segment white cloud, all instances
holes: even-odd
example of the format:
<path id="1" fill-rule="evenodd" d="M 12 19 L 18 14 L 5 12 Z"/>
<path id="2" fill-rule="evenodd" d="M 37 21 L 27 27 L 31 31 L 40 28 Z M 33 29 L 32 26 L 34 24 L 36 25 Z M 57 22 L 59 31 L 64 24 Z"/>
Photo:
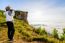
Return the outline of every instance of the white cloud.
<path id="1" fill-rule="evenodd" d="M 34 5 L 34 6 L 32 5 L 31 10 L 30 10 L 31 12 L 29 12 L 29 16 L 28 19 L 30 23 L 32 23 L 32 24 L 51 24 L 51 25 L 54 24 L 55 25 L 55 24 L 61 24 L 61 25 L 64 25 L 65 23 L 64 22 L 65 22 L 65 17 L 64 16 L 65 16 L 65 7 L 58 7 L 58 6 L 57 7 L 53 5 L 52 7 L 50 4 L 39 4 L 39 5 Z M 30 6 L 29 6 L 30 7 Z M 29 9 L 29 8 L 28 9 Z M 63 23 L 64 23 L 64 24 Z"/>

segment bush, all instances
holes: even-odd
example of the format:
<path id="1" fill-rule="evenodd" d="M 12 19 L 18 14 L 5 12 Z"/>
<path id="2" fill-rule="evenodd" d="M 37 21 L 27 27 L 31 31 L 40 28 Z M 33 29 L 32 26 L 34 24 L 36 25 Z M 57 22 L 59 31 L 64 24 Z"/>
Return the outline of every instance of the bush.
<path id="1" fill-rule="evenodd" d="M 63 34 L 65 34 L 65 27 L 63 30 Z"/>
<path id="2" fill-rule="evenodd" d="M 65 40 L 65 27 L 63 30 L 63 34 L 60 39 L 61 40 Z"/>
<path id="3" fill-rule="evenodd" d="M 35 32 L 40 35 L 47 34 L 47 32 L 46 32 L 44 27 L 43 30 L 40 26 L 38 29 L 37 28 Z"/>
<path id="4" fill-rule="evenodd" d="M 60 39 L 61 41 L 65 40 L 65 34 L 63 34 Z"/>
<path id="5" fill-rule="evenodd" d="M 58 38 L 58 33 L 56 32 L 58 32 L 55 27 L 52 33 L 52 35 L 55 37 L 53 38 Z"/>

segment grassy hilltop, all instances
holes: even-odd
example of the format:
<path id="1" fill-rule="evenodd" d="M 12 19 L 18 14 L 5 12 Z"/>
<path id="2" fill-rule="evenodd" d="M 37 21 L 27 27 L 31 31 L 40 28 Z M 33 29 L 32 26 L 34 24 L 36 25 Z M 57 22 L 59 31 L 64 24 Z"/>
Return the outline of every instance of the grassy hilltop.
<path id="1" fill-rule="evenodd" d="M 32 27 L 28 24 L 22 20 L 16 19 L 14 19 L 14 25 L 15 29 L 14 42 L 12 43 L 63 43 L 61 42 L 65 43 L 65 40 L 61 41 L 56 38 L 55 38 L 52 36 L 47 35 L 47 34 L 43 28 L 43 30 L 37 29 L 37 30 Z M 7 22 L 5 20 L 5 16 L 0 13 L 0 43 L 8 43 L 7 39 L 8 41 L 7 32 L 7 26 L 5 22 Z"/>

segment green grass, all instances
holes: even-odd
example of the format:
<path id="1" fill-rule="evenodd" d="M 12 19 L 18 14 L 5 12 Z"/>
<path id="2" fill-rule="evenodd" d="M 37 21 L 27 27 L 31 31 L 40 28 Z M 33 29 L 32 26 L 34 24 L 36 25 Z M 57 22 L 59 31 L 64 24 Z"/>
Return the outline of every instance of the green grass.
<path id="1" fill-rule="evenodd" d="M 58 42 L 63 43 L 61 42 L 65 43 L 65 40 L 63 40 L 63 41 L 53 37 L 54 36 L 49 36 L 45 30 L 46 29 L 40 30 L 42 29 L 38 29 L 38 30 L 33 28 L 28 24 L 22 20 L 14 19 L 14 23 L 15 31 L 14 40 L 18 41 L 20 39 L 22 42 L 22 39 L 24 43 L 25 41 L 28 42 L 32 42 L 33 43 L 34 41 L 38 42 L 38 41 L 46 43 L 60 43 Z M 0 42 L 4 40 L 7 40 L 8 39 L 7 34 L 7 29 L 8 31 L 6 23 L 3 22 L 7 22 L 5 20 L 5 16 L 0 13 Z"/>

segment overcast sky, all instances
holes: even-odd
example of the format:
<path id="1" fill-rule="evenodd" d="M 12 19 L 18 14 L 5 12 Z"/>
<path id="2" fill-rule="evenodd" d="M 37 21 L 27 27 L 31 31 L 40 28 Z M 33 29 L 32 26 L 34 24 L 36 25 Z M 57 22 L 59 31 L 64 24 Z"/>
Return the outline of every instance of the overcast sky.
<path id="1" fill-rule="evenodd" d="M 61 26 L 65 25 L 65 0 L 0 0 L 0 9 L 3 9 L 4 10 L 6 6 L 10 5 L 13 9 L 18 10 L 28 11 L 28 21 L 32 24 L 44 24 L 57 25 L 63 25 Z"/>

